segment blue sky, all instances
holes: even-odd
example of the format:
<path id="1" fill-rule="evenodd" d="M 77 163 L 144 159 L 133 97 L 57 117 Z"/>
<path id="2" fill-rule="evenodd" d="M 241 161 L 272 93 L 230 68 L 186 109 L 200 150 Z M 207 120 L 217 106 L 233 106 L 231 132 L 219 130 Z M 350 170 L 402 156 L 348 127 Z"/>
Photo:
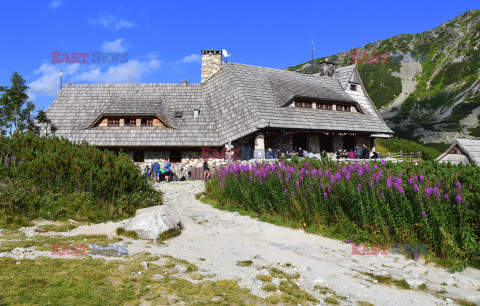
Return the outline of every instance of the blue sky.
<path id="1" fill-rule="evenodd" d="M 479 0 L 471 1 L 348 1 L 204 1 L 84 1 L 56 0 L 8 1 L 2 0 L 0 14 L 0 85 L 8 85 L 12 72 L 17 70 L 26 80 L 30 87 L 30 96 L 39 108 L 47 108 L 55 98 L 59 87 L 59 70 L 63 67 L 64 83 L 134 83 L 138 82 L 161 83 L 177 83 L 184 79 L 194 82 L 200 82 L 200 49 L 226 49 L 232 54 L 230 61 L 279 69 L 310 60 L 311 38 L 315 41 L 315 57 L 326 56 L 399 34 L 419 33 L 437 26 L 470 9 L 480 9 Z M 52 63 L 52 51 L 88 53 L 95 52 L 128 52 L 128 63 L 88 63 L 64 64 Z"/>

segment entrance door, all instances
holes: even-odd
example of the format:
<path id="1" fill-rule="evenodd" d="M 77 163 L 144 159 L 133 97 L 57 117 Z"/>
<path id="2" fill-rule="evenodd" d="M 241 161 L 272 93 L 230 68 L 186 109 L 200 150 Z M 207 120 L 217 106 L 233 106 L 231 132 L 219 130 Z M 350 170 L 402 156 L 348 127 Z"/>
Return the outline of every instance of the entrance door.
<path id="1" fill-rule="evenodd" d="M 325 152 L 333 152 L 333 135 L 331 135 L 321 134 L 319 138 L 320 138 L 320 150 L 325 150 Z"/>
<path id="2" fill-rule="evenodd" d="M 145 160 L 145 153 L 146 152 L 142 151 L 135 150 L 133 153 L 133 158 L 134 162 L 144 162 Z"/>
<path id="3" fill-rule="evenodd" d="M 354 136 L 352 135 L 347 135 L 343 136 L 343 149 L 347 149 L 348 151 L 353 150 L 354 150 L 355 145 Z"/>
<path id="4" fill-rule="evenodd" d="M 304 134 L 294 134 L 293 137 L 293 149 L 296 150 L 301 147 L 302 149 L 306 149 L 306 135 Z"/>

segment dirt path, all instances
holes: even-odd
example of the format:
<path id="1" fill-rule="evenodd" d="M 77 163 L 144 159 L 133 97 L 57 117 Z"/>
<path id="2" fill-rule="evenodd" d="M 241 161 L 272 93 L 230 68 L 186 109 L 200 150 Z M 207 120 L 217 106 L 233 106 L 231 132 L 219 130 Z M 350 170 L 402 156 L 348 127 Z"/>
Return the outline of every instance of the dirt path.
<path id="1" fill-rule="evenodd" d="M 261 283 L 254 277 L 260 273 L 262 266 L 280 267 L 290 273 L 298 272 L 302 276 L 297 280 L 300 287 L 315 294 L 314 285 L 325 286 L 346 297 L 348 302 L 366 301 L 374 304 L 405 305 L 416 304 L 423 305 L 448 303 L 452 300 L 443 298 L 464 299 L 480 303 L 480 270 L 468 269 L 460 273 L 452 274 L 431 265 L 425 265 L 422 260 L 414 261 L 399 255 L 371 256 L 351 255 L 352 246 L 344 242 L 306 233 L 302 230 L 294 230 L 258 221 L 249 217 L 216 209 L 195 199 L 195 194 L 203 190 L 203 182 L 195 181 L 177 183 L 158 185 L 165 194 L 165 204 L 173 208 L 181 219 L 185 228 L 180 236 L 170 240 L 165 246 L 158 248 L 160 252 L 190 261 L 209 273 L 215 273 L 220 278 L 232 278 L 240 280 L 240 284 L 251 289 L 252 293 L 262 296 Z M 364 272 L 380 276 L 388 276 L 399 280 L 404 279 L 413 287 L 425 284 L 429 292 L 438 291 L 442 293 L 435 295 L 419 290 L 404 290 L 378 283 Z M 236 266 L 237 261 L 252 260 L 254 265 L 247 267 Z"/>
<path id="2" fill-rule="evenodd" d="M 256 276 L 267 273 L 268 269 L 275 267 L 291 274 L 299 273 L 300 277 L 294 280 L 302 289 L 308 291 L 322 302 L 322 296 L 318 288 L 327 288 L 343 299 L 341 304 L 356 304 L 362 301 L 378 305 L 444 305 L 463 299 L 480 304 L 480 270 L 468 269 L 459 273 L 452 274 L 443 269 L 425 264 L 422 259 L 415 261 L 400 255 L 370 256 L 352 255 L 352 246 L 344 242 L 306 233 L 302 230 L 296 230 L 277 226 L 234 213 L 216 209 L 195 199 L 195 194 L 204 190 L 203 181 L 187 181 L 160 185 L 156 187 L 164 192 L 164 204 L 170 207 L 177 213 L 184 227 L 182 234 L 161 244 L 155 244 L 150 241 L 126 239 L 129 254 L 148 252 L 154 255 L 170 255 L 176 258 L 183 259 L 198 266 L 200 272 L 212 280 L 225 279 L 237 279 L 240 285 L 250 289 L 253 294 L 262 297 L 269 296 L 262 288 L 263 284 Z M 115 229 L 127 222 L 120 221 L 79 227 L 69 232 L 58 234 L 72 236 L 83 234 L 106 234 L 111 237 L 115 236 Z M 27 254 L 16 255 L 12 250 L 0 256 L 33 258 L 37 256 L 51 256 L 49 252 L 31 251 Z M 378 283 L 383 278 L 390 282 L 394 280 L 408 282 L 413 289 L 400 289 L 395 286 Z M 248 267 L 236 265 L 240 261 L 253 261 Z"/>

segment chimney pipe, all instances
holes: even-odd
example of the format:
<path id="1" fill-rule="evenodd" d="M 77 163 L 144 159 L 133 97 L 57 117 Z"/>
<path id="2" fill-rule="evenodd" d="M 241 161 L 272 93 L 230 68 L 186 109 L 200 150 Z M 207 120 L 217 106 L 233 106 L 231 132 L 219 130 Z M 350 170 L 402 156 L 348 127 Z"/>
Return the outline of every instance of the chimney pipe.
<path id="1" fill-rule="evenodd" d="M 336 67 L 336 65 L 335 63 L 327 62 L 322 62 L 320 63 L 319 64 L 319 74 L 320 76 L 333 77 Z"/>
<path id="2" fill-rule="evenodd" d="M 203 83 L 207 80 L 214 74 L 220 70 L 222 63 L 222 51 L 220 50 L 201 50 L 202 56 L 201 84 L 202 83 Z"/>

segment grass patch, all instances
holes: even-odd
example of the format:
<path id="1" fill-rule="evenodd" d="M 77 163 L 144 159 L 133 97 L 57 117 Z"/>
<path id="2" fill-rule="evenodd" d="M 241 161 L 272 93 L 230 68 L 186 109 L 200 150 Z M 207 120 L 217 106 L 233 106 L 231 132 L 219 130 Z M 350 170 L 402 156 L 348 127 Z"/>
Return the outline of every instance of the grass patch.
<path id="1" fill-rule="evenodd" d="M 134 231 L 133 230 L 127 231 L 124 228 L 120 227 L 116 229 L 116 233 L 117 235 L 126 237 L 134 239 L 138 239 L 138 234 Z"/>
<path id="2" fill-rule="evenodd" d="M 176 237 L 180 235 L 183 228 L 184 227 L 180 224 L 178 228 L 170 229 L 161 233 L 158 237 L 156 241 L 159 243 L 166 240 Z"/>
<path id="3" fill-rule="evenodd" d="M 360 272 L 363 274 L 367 276 L 368 276 L 374 280 L 378 281 L 379 284 L 392 285 L 393 285 L 400 289 L 411 289 L 410 285 L 407 283 L 405 279 L 397 280 L 395 280 L 388 276 L 375 275 L 372 273 L 364 272 Z"/>
<path id="4" fill-rule="evenodd" d="M 463 306 L 476 306 L 477 304 L 473 302 L 469 301 L 465 299 L 461 299 L 456 301 L 457 304 Z"/>
<path id="5" fill-rule="evenodd" d="M 335 305 L 341 304 L 340 303 L 336 298 L 332 297 L 327 297 L 325 299 L 324 297 L 324 301 L 328 304 Z"/>
<path id="6" fill-rule="evenodd" d="M 78 226 L 73 224 L 67 223 L 63 224 L 49 224 L 40 226 L 35 229 L 35 231 L 40 233 L 49 232 L 65 232 L 69 231 L 78 227 Z"/>
<path id="7" fill-rule="evenodd" d="M 260 274 L 262 275 L 258 275 L 257 274 L 256 279 L 262 280 L 260 281 L 267 283 L 272 281 L 272 277 L 270 275 Z"/>
<path id="8" fill-rule="evenodd" d="M 236 265 L 239 266 L 243 267 L 247 266 L 251 266 L 253 263 L 253 261 L 249 260 L 246 260 L 242 261 L 238 261 Z"/>
<path id="9" fill-rule="evenodd" d="M 4 241 L 0 246 L 0 252 L 5 252 L 10 251 L 18 247 L 22 248 L 35 247 L 36 250 L 43 251 L 52 251 L 52 244 L 61 244 L 62 246 L 85 245 L 97 244 L 106 245 L 116 243 L 123 240 L 120 238 L 116 237 L 109 239 L 107 235 L 87 235 L 65 236 L 61 236 L 57 235 L 53 236 L 47 236 L 39 235 L 32 237 L 27 237 L 22 233 L 17 232 L 16 236 L 12 233 L 9 237 L 9 239 L 16 239 Z"/>
<path id="10" fill-rule="evenodd" d="M 263 291 L 268 292 L 274 292 L 278 290 L 278 289 L 277 285 L 271 284 L 267 284 L 262 287 L 262 289 Z"/>
<path id="11" fill-rule="evenodd" d="M 241 288 L 234 280 L 205 281 L 194 284 L 187 280 L 173 277 L 161 266 L 151 263 L 149 270 L 143 270 L 138 260 L 122 261 L 115 260 L 107 261 L 96 259 L 61 259 L 41 258 L 34 260 L 0 258 L 0 286 L 2 290 L 2 303 L 9 304 L 63 304 L 74 305 L 97 304 L 115 305 L 122 304 L 141 304 L 147 302 L 155 304 L 167 304 L 192 303 L 196 301 L 202 304 L 210 304 L 214 303 L 243 305 L 248 304 L 263 304 L 263 300 L 249 293 L 248 289 Z M 152 277 L 156 274 L 164 276 L 160 281 Z M 142 270 L 142 274 L 137 273 Z"/>

